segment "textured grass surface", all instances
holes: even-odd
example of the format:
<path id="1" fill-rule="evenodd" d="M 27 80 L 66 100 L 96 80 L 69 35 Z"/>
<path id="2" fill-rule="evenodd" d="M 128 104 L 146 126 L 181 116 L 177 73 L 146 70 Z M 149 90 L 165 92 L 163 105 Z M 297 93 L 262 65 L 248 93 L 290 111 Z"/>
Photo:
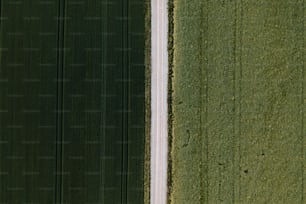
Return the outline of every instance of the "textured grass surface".
<path id="1" fill-rule="evenodd" d="M 145 18 L 145 31 L 146 35 L 145 44 L 145 64 L 146 68 L 145 75 L 145 126 L 145 145 L 144 170 L 143 168 L 144 174 L 144 204 L 149 204 L 150 202 L 150 154 L 151 150 L 150 146 L 151 134 L 150 135 L 151 129 L 151 94 L 151 37 L 147 37 L 152 35 L 151 34 L 151 2 L 150 0 L 146 0 L 145 3 L 146 8 L 145 11 L 146 11 Z"/>
<path id="2" fill-rule="evenodd" d="M 16 1 L 2 0 L 1 5 L 0 96 L 0 203 L 18 204 L 23 203 L 129 203 L 144 203 L 144 164 L 145 82 L 144 53 L 145 38 L 144 29 L 145 3 L 137 0 L 82 1 L 61 0 L 47 1 Z"/>
<path id="3" fill-rule="evenodd" d="M 305 119 L 305 79 L 304 62 L 305 22 L 304 2 L 300 0 L 278 0 L 266 1 L 260 0 L 206 1 L 190 0 L 192 1 L 174 0 L 174 64 L 172 113 L 173 118 L 171 158 L 172 162 L 172 180 L 170 196 L 171 203 L 277 203 L 304 203 L 306 192 L 304 187 L 305 167 Z"/>

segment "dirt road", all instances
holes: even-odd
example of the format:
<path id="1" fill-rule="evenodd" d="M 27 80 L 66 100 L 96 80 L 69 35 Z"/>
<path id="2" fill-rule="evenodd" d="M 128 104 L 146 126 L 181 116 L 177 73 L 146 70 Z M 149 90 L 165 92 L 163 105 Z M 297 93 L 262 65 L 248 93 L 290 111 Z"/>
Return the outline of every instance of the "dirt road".
<path id="1" fill-rule="evenodd" d="M 168 136 L 167 138 L 168 130 L 167 124 L 168 116 L 167 102 L 168 70 L 168 58 L 167 45 L 168 21 L 167 0 L 152 0 L 151 3 L 151 65 L 152 69 L 151 82 L 151 204 L 166 204 L 167 196 L 167 172 Z"/>

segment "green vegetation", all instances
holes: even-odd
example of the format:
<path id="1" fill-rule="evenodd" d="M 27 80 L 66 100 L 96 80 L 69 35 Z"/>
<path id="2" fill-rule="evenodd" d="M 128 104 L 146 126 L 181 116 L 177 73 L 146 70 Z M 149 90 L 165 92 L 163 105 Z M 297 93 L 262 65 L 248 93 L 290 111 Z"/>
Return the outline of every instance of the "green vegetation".
<path id="1" fill-rule="evenodd" d="M 145 90 L 144 48 L 145 44 L 145 3 L 139 0 L 79 1 L 64 0 L 44 1 L 15 1 L 5 0 L 1 1 L 0 102 L 0 203 L 18 204 L 23 203 L 81 203 L 143 203 L 144 194 Z"/>
<path id="2" fill-rule="evenodd" d="M 305 82 L 304 60 L 305 24 L 304 2 L 300 0 L 274 0 L 270 1 L 258 0 L 232 0 L 204 1 L 194 0 L 188 1 L 174 0 L 174 53 L 172 87 L 172 107 L 173 121 L 172 125 L 171 156 L 172 161 L 170 195 L 171 203 L 190 203 L 194 204 L 213 203 L 272 203 L 279 204 L 304 203 L 306 192 L 304 187 L 305 139 Z"/>
<path id="3" fill-rule="evenodd" d="M 146 10 L 145 17 L 145 31 L 146 35 L 145 44 L 145 95 L 145 139 L 144 166 L 144 170 L 143 168 L 144 174 L 144 204 L 150 204 L 150 151 L 151 151 L 150 147 L 150 143 L 151 137 L 150 138 L 151 124 L 150 126 L 151 118 L 151 51 L 151 15 L 151 4 L 150 0 L 146 0 L 145 3 L 145 12 Z"/>

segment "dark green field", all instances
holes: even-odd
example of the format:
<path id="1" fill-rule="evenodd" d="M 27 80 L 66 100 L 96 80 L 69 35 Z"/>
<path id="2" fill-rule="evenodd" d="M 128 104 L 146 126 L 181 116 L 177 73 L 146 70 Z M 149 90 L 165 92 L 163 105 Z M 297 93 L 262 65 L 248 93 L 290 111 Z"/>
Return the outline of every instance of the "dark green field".
<path id="1" fill-rule="evenodd" d="M 43 204 L 63 203 L 84 204 L 143 203 L 144 130 L 144 109 L 145 79 L 144 56 L 145 2 L 138 0 L 93 0 L 89 1 L 83 0 L 74 1 L 70 0 L 23 0 L 17 1 L 1 0 L 0 67 L 0 204 L 38 203 Z"/>

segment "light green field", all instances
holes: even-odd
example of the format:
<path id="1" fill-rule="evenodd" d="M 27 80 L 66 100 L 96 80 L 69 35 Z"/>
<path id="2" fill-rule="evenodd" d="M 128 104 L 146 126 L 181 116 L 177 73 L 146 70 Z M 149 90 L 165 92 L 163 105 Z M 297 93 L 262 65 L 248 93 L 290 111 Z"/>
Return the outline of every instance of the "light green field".
<path id="1" fill-rule="evenodd" d="M 172 162 L 171 174 L 170 199 L 172 204 L 216 204 L 221 203 L 262 204 L 266 203 L 285 204 L 303 204 L 306 196 L 304 177 L 306 172 L 304 167 L 306 150 L 305 143 L 306 128 L 304 111 L 306 103 L 304 62 L 305 24 L 304 1 L 298 0 L 174 0 L 174 53 L 172 87 L 172 111 L 173 117 L 171 158 Z"/>

